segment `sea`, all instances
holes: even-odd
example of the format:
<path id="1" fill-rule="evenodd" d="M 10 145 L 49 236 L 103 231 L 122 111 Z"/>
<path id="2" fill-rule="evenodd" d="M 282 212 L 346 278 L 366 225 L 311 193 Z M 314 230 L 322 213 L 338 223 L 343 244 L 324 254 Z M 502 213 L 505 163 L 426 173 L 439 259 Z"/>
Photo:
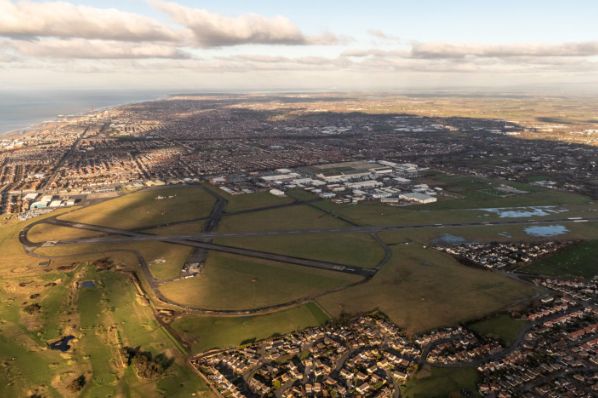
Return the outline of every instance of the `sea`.
<path id="1" fill-rule="evenodd" d="M 105 108 L 129 103 L 140 102 L 165 97 L 169 94 L 163 91 L 88 90 L 34 91 L 27 90 L 15 91 L 8 91 L 0 90 L 0 135 L 19 131 L 45 121 L 54 120 L 60 115 L 78 115 Z"/>

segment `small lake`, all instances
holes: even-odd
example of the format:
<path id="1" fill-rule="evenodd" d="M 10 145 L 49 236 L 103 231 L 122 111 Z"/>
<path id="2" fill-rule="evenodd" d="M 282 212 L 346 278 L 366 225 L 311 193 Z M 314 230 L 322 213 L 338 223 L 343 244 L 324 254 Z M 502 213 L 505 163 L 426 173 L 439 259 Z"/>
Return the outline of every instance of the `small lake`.
<path id="1" fill-rule="evenodd" d="M 527 235 L 538 237 L 548 237 L 560 235 L 570 232 L 565 226 L 561 225 L 547 225 L 543 226 L 532 226 L 528 227 L 524 230 Z"/>
<path id="2" fill-rule="evenodd" d="M 479 210 L 489 212 L 497 215 L 501 218 L 517 218 L 538 217 L 565 212 L 568 210 L 566 209 L 555 206 L 535 206 L 531 207 L 524 207 L 502 208 L 483 208 Z"/>
<path id="3" fill-rule="evenodd" d="M 87 281 L 83 281 L 79 282 L 79 288 L 94 288 L 96 285 L 94 281 L 90 280 L 85 280 Z"/>
<path id="4" fill-rule="evenodd" d="M 75 338 L 74 336 L 70 335 L 63 337 L 59 340 L 49 344 L 49 348 L 54 350 L 58 350 L 62 352 L 64 352 L 68 351 L 71 347 L 69 344 L 70 341 Z"/>

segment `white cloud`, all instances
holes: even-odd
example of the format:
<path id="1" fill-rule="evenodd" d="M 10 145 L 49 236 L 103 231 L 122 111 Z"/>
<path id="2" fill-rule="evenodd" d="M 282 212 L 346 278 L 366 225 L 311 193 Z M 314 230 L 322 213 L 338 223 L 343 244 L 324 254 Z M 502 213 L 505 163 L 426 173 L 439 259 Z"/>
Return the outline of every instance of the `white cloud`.
<path id="1" fill-rule="evenodd" d="M 176 32 L 151 18 L 114 9 L 103 9 L 73 4 L 66 2 L 48 2 L 40 3 L 28 1 L 20 1 L 0 0 L 0 35 L 12 37 L 29 38 L 42 37 L 81 38 L 132 41 L 180 41 L 180 32 Z"/>
<path id="2" fill-rule="evenodd" d="M 392 35 L 387 33 L 381 30 L 377 29 L 370 29 L 367 33 L 377 39 L 390 42 L 398 43 L 401 41 L 399 36 Z"/>
<path id="3" fill-rule="evenodd" d="M 10 47 L 20 54 L 26 56 L 36 58 L 91 59 L 128 59 L 151 58 L 165 58 L 176 59 L 189 58 L 188 54 L 174 47 L 150 43 L 136 43 L 100 40 L 72 39 L 65 40 L 61 39 L 46 39 L 38 41 L 24 41 L 20 40 L 6 41 L 5 45 Z"/>
<path id="4" fill-rule="evenodd" d="M 248 14 L 235 17 L 224 16 L 201 9 L 189 8 L 176 3 L 159 0 L 151 0 L 154 7 L 167 14 L 176 22 L 185 26 L 193 32 L 196 43 L 202 47 L 213 47 L 230 46 L 246 44 L 275 44 L 298 45 L 321 44 L 333 44 L 339 41 L 337 37 L 329 33 L 318 36 L 307 36 L 291 21 L 284 16 L 267 17 L 255 14 Z"/>
<path id="5" fill-rule="evenodd" d="M 594 42 L 575 42 L 555 44 L 472 44 L 463 43 L 461 44 L 449 43 L 414 43 L 412 50 L 412 56 L 418 58 L 461 58 L 469 56 L 482 57 L 495 57 L 499 58 L 512 57 L 582 57 L 598 55 L 598 41 Z"/>

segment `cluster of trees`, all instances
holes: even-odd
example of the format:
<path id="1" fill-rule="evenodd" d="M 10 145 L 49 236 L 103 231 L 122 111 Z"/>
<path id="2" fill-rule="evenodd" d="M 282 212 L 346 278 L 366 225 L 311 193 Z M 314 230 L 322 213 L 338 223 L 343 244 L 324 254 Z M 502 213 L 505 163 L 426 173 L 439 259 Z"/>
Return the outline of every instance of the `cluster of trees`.
<path id="1" fill-rule="evenodd" d="M 133 366 L 139 376 L 148 379 L 154 379 L 164 374 L 174 361 L 174 358 L 169 358 L 162 353 L 154 356 L 150 351 L 142 351 L 140 346 L 135 347 L 124 347 L 122 353 L 126 361 L 128 366 Z"/>

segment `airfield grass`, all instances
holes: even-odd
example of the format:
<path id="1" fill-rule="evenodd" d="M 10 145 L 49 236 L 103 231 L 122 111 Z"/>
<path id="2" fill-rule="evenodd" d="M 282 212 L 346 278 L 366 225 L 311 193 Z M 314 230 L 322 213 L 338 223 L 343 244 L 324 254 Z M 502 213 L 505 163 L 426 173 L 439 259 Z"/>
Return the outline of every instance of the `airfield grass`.
<path id="1" fill-rule="evenodd" d="M 228 195 L 227 198 L 228 202 L 226 208 L 226 212 L 234 212 L 267 207 L 292 203 L 294 199 L 287 197 L 278 197 L 273 195 L 268 192 L 257 192 L 252 194 L 232 195 Z"/>
<path id="2" fill-rule="evenodd" d="M 143 231 L 145 232 L 157 235 L 189 235 L 196 234 L 202 231 L 202 228 L 204 224 L 203 222 L 190 222 L 188 223 L 182 223 L 168 226 L 164 226 L 156 228 L 147 229 Z"/>
<path id="3" fill-rule="evenodd" d="M 36 253 L 43 256 L 73 257 L 78 256 L 96 257 L 100 255 L 111 258 L 117 262 L 131 266 L 137 265 L 137 258 L 131 253 L 125 251 L 133 251 L 138 252 L 143 256 L 155 278 L 159 280 L 166 280 L 178 277 L 181 269 L 188 256 L 192 253 L 193 248 L 185 246 L 153 241 L 147 241 L 145 242 L 117 243 L 87 244 L 76 244 L 42 247 L 36 250 Z"/>
<path id="4" fill-rule="evenodd" d="M 190 186 L 178 186 L 152 190 L 144 190 L 128 194 L 77 210 L 64 215 L 59 218 L 64 220 L 99 225 L 116 228 L 129 229 L 141 228 L 157 224 L 180 221 L 208 216 L 214 203 L 214 197 L 200 187 Z M 158 196 L 167 197 L 157 201 Z"/>
<path id="5" fill-rule="evenodd" d="M 516 319 L 513 318 L 507 314 L 498 314 L 489 318 L 468 324 L 467 327 L 480 335 L 499 339 L 505 346 L 509 346 L 514 343 L 519 333 L 528 323 L 526 320 Z"/>
<path id="6" fill-rule="evenodd" d="M 427 366 L 423 368 L 401 388 L 401 396 L 408 398 L 434 398 L 461 397 L 460 391 L 464 389 L 469 391 L 472 397 L 478 397 L 477 386 L 478 377 L 475 368 L 435 368 Z"/>
<path id="7" fill-rule="evenodd" d="M 478 319 L 488 314 L 499 310 L 517 301 L 529 298 L 534 294 L 535 289 L 527 285 L 499 274 L 464 266 L 449 256 L 433 249 L 426 249 L 416 244 L 393 246 L 393 258 L 371 280 L 366 283 L 319 297 L 317 301 L 327 312 L 336 317 L 344 313 L 355 314 L 377 309 L 387 314 L 392 320 L 411 334 L 442 326 L 453 325 L 473 319 Z"/>
<path id="8" fill-rule="evenodd" d="M 379 235 L 387 244 L 394 244 L 414 241 L 429 245 L 446 234 L 457 236 L 471 242 L 484 242 L 517 241 L 539 242 L 549 240 L 567 240 L 592 239 L 598 239 L 598 223 L 581 223 L 567 222 L 558 224 L 567 227 L 568 232 L 554 237 L 536 237 L 528 235 L 525 231 L 526 225 L 475 226 L 467 227 L 433 227 L 380 232 Z"/>
<path id="9" fill-rule="evenodd" d="M 579 242 L 564 248 L 551 256 L 545 257 L 522 269 L 524 272 L 551 276 L 568 277 L 582 277 L 590 279 L 598 274 L 598 240 L 591 240 L 589 241 Z"/>
<path id="10" fill-rule="evenodd" d="M 159 280 L 165 280 L 178 277 L 182 268 L 187 258 L 193 253 L 193 248 L 185 246 L 165 243 L 161 242 L 144 242 L 140 243 L 129 243 L 123 247 L 134 249 L 140 252 L 148 264 L 153 276 Z"/>
<path id="11" fill-rule="evenodd" d="M 19 234 L 24 227 L 33 222 L 50 216 L 60 214 L 65 211 L 61 209 L 50 214 L 42 216 L 32 220 L 18 222 L 13 220 L 7 222 L 0 225 L 0 248 L 1 252 L 0 261 L 0 275 L 5 274 L 10 276 L 32 274 L 39 272 L 40 268 L 38 264 L 43 260 L 34 258 L 26 254 L 19 240 Z"/>
<path id="12" fill-rule="evenodd" d="M 549 189 L 519 182 L 460 175 L 454 175 L 432 171 L 422 181 L 430 185 L 442 187 L 449 194 L 454 194 L 456 198 L 441 200 L 425 207 L 433 209 L 492 208 L 497 207 L 534 206 L 551 205 L 561 205 L 559 206 L 586 204 L 591 203 L 591 199 L 583 195 Z M 521 194 L 506 194 L 496 189 L 502 184 L 507 185 L 526 192 Z"/>
<path id="13" fill-rule="evenodd" d="M 297 205 L 283 208 L 265 210 L 241 214 L 224 216 L 218 228 L 219 232 L 268 231 L 313 228 L 342 227 L 348 224 L 322 212 L 306 205 Z"/>
<path id="14" fill-rule="evenodd" d="M 214 348 L 226 348 L 239 346 L 244 342 L 254 339 L 258 340 L 270 337 L 277 334 L 285 334 L 290 332 L 324 324 L 329 318 L 314 302 L 282 311 L 264 315 L 237 317 L 215 317 L 192 315 L 187 315 L 176 319 L 171 325 L 183 340 L 190 345 L 192 353 L 199 353 Z"/>
<path id="15" fill-rule="evenodd" d="M 353 222 L 362 225 L 417 224 L 486 221 L 499 219 L 498 215 L 479 210 L 489 208 L 532 206 L 563 206 L 571 210 L 567 215 L 572 216 L 595 215 L 598 210 L 598 205 L 585 196 L 573 193 L 547 189 L 527 184 L 498 180 L 490 180 L 478 177 L 451 175 L 439 172 L 431 172 L 420 180 L 434 186 L 444 187 L 444 192 L 440 194 L 438 202 L 424 205 L 390 206 L 371 201 L 363 202 L 357 205 L 345 204 L 337 204 L 324 200 L 315 202 L 314 206 L 321 208 L 327 212 L 340 216 Z M 523 194 L 507 195 L 495 189 L 502 184 L 508 185 L 527 192 Z M 297 198 L 308 199 L 293 189 L 289 194 Z M 562 218 L 563 214 L 557 214 L 552 217 Z M 551 215 L 540 218 L 550 219 Z"/>
<path id="16" fill-rule="evenodd" d="M 233 246 L 299 257 L 333 262 L 350 265 L 365 267 L 374 267 L 384 258 L 384 250 L 378 242 L 368 234 L 354 233 L 346 234 L 322 234 L 284 235 L 263 237 L 229 238 L 217 238 L 216 243 Z"/>
<path id="17" fill-rule="evenodd" d="M 482 222 L 504 220 L 498 215 L 480 209 L 493 206 L 479 204 L 473 207 L 449 209 L 445 208 L 436 208 L 431 205 L 390 206 L 378 202 L 368 201 L 356 205 L 346 204 L 336 204 L 325 201 L 319 201 L 312 204 L 326 212 L 360 225 L 395 225 L 451 223 L 461 223 Z M 548 220 L 576 216 L 596 216 L 598 212 L 598 205 L 592 202 L 592 204 L 584 205 L 571 205 L 566 207 L 567 213 L 557 213 L 544 216 L 527 217 L 526 219 Z M 505 204 L 501 205 L 495 207 L 518 207 Z M 465 199 L 454 199 L 458 201 Z"/>
<path id="18" fill-rule="evenodd" d="M 287 197 L 278 197 L 264 191 L 250 194 L 244 194 L 232 195 L 222 190 L 216 186 L 208 184 L 205 184 L 206 188 L 211 190 L 228 201 L 225 210 L 227 212 L 234 212 L 255 209 L 284 204 L 292 203 L 294 199 Z"/>
<path id="19" fill-rule="evenodd" d="M 426 205 L 392 206 L 375 201 L 369 201 L 360 203 L 356 205 L 350 204 L 337 204 L 327 201 L 318 201 L 312 205 L 328 213 L 350 221 L 356 224 L 363 225 L 386 225 L 409 224 L 431 224 L 449 222 L 458 222 L 462 221 L 471 222 L 484 221 L 490 219 L 481 212 L 467 209 L 451 210 L 432 210 L 425 207 Z"/>
<path id="20" fill-rule="evenodd" d="M 161 285 L 160 289 L 166 297 L 178 303 L 192 305 L 208 309 L 224 309 L 233 310 L 257 308 L 287 302 L 317 294 L 346 285 L 359 280 L 356 276 L 335 272 L 279 263 L 258 259 L 253 259 L 224 253 L 210 252 L 204 270 L 198 277 L 170 282 Z"/>
<path id="21" fill-rule="evenodd" d="M 42 223 L 34 226 L 28 231 L 28 238 L 33 242 L 39 242 L 55 240 L 66 240 L 102 236 L 103 234 L 96 231 L 87 230 L 67 227 Z"/>

